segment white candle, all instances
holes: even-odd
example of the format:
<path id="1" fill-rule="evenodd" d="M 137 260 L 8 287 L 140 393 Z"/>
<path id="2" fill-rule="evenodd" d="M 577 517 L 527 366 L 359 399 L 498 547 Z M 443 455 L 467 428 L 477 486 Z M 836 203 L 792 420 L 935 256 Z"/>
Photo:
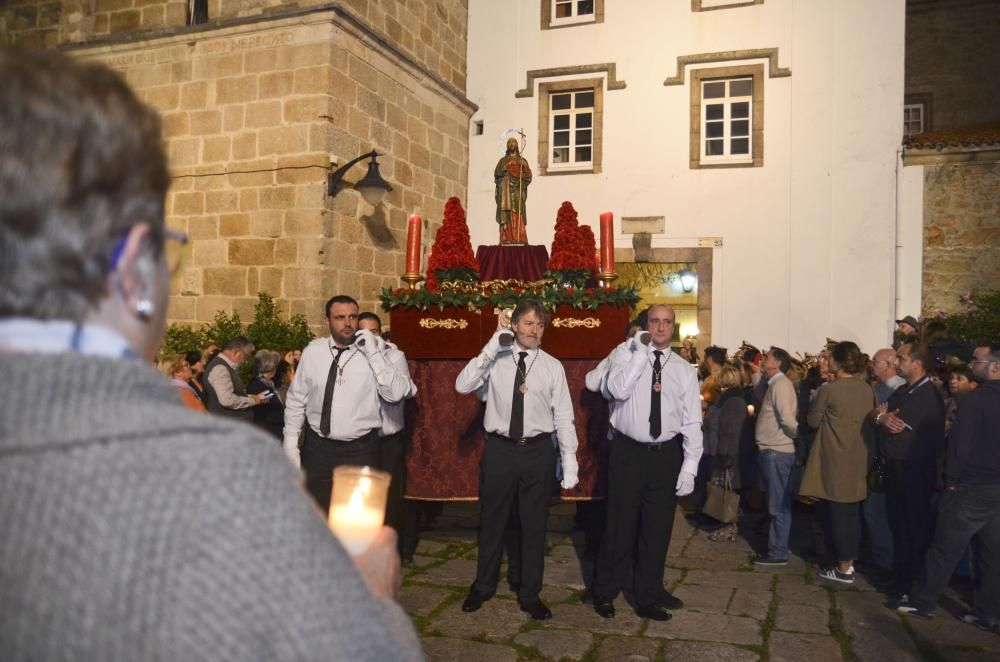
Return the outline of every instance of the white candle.
<path id="1" fill-rule="evenodd" d="M 347 550 L 352 556 L 356 556 L 364 552 L 372 544 L 383 525 L 384 514 L 382 509 L 377 509 L 365 504 L 365 497 L 369 491 L 370 479 L 362 478 L 362 484 L 355 487 L 348 504 L 333 505 L 330 510 L 328 521 L 330 527 Z"/>

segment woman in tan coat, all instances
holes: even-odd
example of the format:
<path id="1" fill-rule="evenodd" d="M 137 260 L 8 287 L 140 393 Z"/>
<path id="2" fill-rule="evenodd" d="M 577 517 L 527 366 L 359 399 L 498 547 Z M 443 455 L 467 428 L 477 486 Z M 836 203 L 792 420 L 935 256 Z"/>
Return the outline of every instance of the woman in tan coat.
<path id="1" fill-rule="evenodd" d="M 868 493 L 865 479 L 868 463 L 868 448 L 864 439 L 868 415 L 875 406 L 874 392 L 866 380 L 867 358 L 854 342 L 839 342 L 831 348 L 829 360 L 833 380 L 818 390 L 809 410 L 807 420 L 809 426 L 817 431 L 806 465 L 799 495 L 817 498 L 829 550 L 836 566 L 818 572 L 820 578 L 847 584 L 854 583 L 853 561 L 857 558 L 861 532 L 860 505 Z"/>

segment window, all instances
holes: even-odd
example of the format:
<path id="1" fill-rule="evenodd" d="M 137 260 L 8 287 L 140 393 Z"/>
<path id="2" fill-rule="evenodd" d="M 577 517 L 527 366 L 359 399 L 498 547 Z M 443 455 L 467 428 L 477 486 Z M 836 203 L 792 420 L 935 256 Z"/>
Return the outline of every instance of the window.
<path id="1" fill-rule="evenodd" d="M 908 138 L 920 133 L 933 130 L 932 112 L 933 108 L 933 98 L 931 93 L 910 93 L 904 95 L 903 122 L 903 137 Z"/>
<path id="2" fill-rule="evenodd" d="M 746 161 L 750 159 L 751 134 L 750 130 L 753 94 L 753 78 L 739 78 L 727 80 L 702 82 L 702 142 L 704 146 L 702 153 L 702 161 Z"/>
<path id="3" fill-rule="evenodd" d="M 904 123 L 904 137 L 910 137 L 918 134 L 924 132 L 924 108 L 923 104 L 905 104 L 904 109 L 903 121 Z"/>
<path id="4" fill-rule="evenodd" d="M 709 167 L 762 166 L 763 141 L 763 64 L 709 69 L 692 70 L 691 82 L 692 106 L 692 139 L 690 161 L 693 168 Z"/>
<path id="5" fill-rule="evenodd" d="M 539 84 L 539 157 L 541 174 L 563 172 L 600 172 L 601 115 L 603 78 L 584 81 L 569 81 Z"/>
<path id="6" fill-rule="evenodd" d="M 541 17 L 542 29 L 548 29 L 574 25 L 603 22 L 603 10 L 604 0 L 541 0 L 542 17 Z"/>
<path id="7" fill-rule="evenodd" d="M 551 142 L 550 166 L 554 168 L 561 165 L 571 165 L 576 168 L 592 166 L 593 156 L 594 90 L 564 91 L 550 96 Z"/>

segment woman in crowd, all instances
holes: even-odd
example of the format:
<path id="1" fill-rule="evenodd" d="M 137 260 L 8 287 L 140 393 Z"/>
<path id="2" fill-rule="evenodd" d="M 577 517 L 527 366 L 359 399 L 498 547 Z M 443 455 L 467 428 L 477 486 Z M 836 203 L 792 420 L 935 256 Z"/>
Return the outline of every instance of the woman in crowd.
<path id="1" fill-rule="evenodd" d="M 807 422 L 816 432 L 808 457 L 799 494 L 818 499 L 829 553 L 835 562 L 833 566 L 817 573 L 820 578 L 847 584 L 854 583 L 854 561 L 857 557 L 861 534 L 860 505 L 867 495 L 865 477 L 868 465 L 868 452 L 864 434 L 868 429 L 868 415 L 875 406 L 875 395 L 867 380 L 867 359 L 854 342 L 836 343 L 829 352 L 828 367 L 833 380 L 818 390 L 808 412 Z"/>
<path id="2" fill-rule="evenodd" d="M 720 390 L 720 395 L 712 408 L 716 413 L 710 427 L 706 417 L 704 435 L 706 449 L 710 444 L 714 451 L 713 482 L 725 485 L 727 472 L 729 475 L 729 483 L 734 490 L 741 492 L 750 486 L 741 472 L 742 458 L 754 447 L 752 437 L 746 434 L 748 417 L 747 403 L 744 397 L 740 370 L 731 363 L 726 363 L 716 375 L 716 382 Z M 714 541 L 727 540 L 736 541 L 737 523 L 730 523 L 707 536 Z"/>
<path id="3" fill-rule="evenodd" d="M 202 383 L 201 376 L 204 372 L 205 365 L 202 361 L 202 355 L 200 351 L 194 350 L 186 353 L 185 357 L 192 371 L 192 377 L 188 380 L 188 384 L 195 390 L 203 404 L 205 403 L 205 395 Z"/>
<path id="4" fill-rule="evenodd" d="M 253 423 L 268 432 L 280 442 L 282 438 L 284 423 L 284 405 L 276 389 L 274 378 L 279 364 L 280 356 L 277 352 L 269 350 L 258 350 L 253 359 L 255 376 L 247 388 L 247 393 L 252 395 L 267 392 L 275 393 L 274 397 L 253 408 Z"/>
<path id="5" fill-rule="evenodd" d="M 158 363 L 158 367 L 162 373 L 170 379 L 180 395 L 185 406 L 195 411 L 205 412 L 205 407 L 198 393 L 191 384 L 193 374 L 192 369 L 185 356 L 180 354 L 164 356 Z"/>

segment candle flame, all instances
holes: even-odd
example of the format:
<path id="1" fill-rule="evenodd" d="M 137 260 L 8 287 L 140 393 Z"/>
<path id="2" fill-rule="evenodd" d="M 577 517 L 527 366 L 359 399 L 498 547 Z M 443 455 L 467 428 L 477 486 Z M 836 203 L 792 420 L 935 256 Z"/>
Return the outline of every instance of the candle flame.
<path id="1" fill-rule="evenodd" d="M 348 509 L 352 511 L 359 511 L 365 506 L 367 498 L 370 494 L 371 490 L 372 482 L 370 477 L 364 476 L 359 479 L 359 484 L 353 490 L 348 503 Z"/>

